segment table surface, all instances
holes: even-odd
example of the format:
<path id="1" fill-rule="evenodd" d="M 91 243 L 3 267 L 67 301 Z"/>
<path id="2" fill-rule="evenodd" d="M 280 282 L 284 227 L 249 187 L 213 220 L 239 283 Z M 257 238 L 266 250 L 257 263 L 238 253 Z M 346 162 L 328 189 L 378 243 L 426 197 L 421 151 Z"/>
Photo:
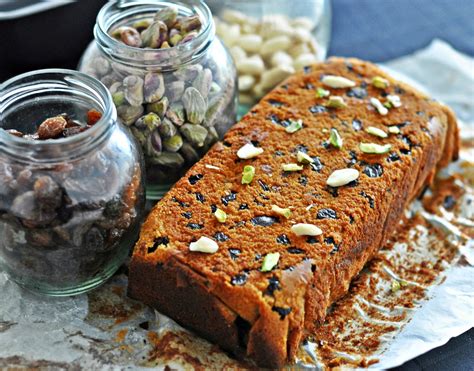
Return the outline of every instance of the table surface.
<path id="1" fill-rule="evenodd" d="M 462 52 L 474 57 L 474 0 L 332 0 L 333 17 L 331 42 L 328 55 L 351 56 L 378 62 L 382 62 L 408 54 L 426 46 L 435 38 L 443 39 Z M 396 370 L 474 370 L 474 328 L 466 333 L 453 339 L 446 344 L 406 363 Z"/>
<path id="2" fill-rule="evenodd" d="M 459 50 L 474 57 L 474 0 L 332 0 L 333 18 L 331 43 L 328 55 L 352 56 L 377 62 L 382 62 L 405 55 L 428 45 L 433 38 L 443 39 Z M 474 329 L 452 340 L 447 344 L 406 363 L 398 370 L 474 370 Z M 35 61 L 26 67 L 6 58 L 1 58 L 11 63 L 2 65 L 0 60 L 0 80 L 29 69 L 36 69 L 50 67 L 50 61 L 37 62 L 30 55 L 30 60 Z M 78 56 L 92 36 L 90 32 L 77 41 L 78 50 L 73 59 L 64 59 L 66 55 L 73 56 L 74 52 L 64 53 L 68 50 L 60 50 L 63 60 L 54 67 L 75 68 Z M 84 17 L 66 21 L 84 30 L 92 30 L 96 12 L 94 8 L 91 12 L 81 11 Z M 105 1 L 97 0 L 93 2 L 78 2 L 73 6 L 78 7 L 88 5 L 98 9 Z M 7 47 L 0 42 L 0 55 L 12 58 L 12 53 L 5 55 Z M 64 32 L 56 32 L 56 44 L 62 40 Z M 50 41 L 50 37 L 45 37 L 42 49 Z M 56 50 L 51 43 L 51 51 Z"/>

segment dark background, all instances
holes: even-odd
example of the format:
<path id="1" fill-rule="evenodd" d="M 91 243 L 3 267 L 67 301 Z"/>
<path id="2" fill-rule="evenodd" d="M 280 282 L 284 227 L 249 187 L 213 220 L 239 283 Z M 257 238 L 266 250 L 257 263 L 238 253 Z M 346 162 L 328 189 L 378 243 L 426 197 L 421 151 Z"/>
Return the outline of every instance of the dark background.
<path id="1" fill-rule="evenodd" d="M 328 55 L 352 56 L 377 62 L 383 62 L 412 52 L 427 45 L 434 38 L 441 38 L 468 55 L 474 56 L 474 0 L 333 0 L 332 39 Z M 26 71 L 43 68 L 75 68 L 83 51 L 92 39 L 92 31 L 97 13 L 106 0 L 81 0 L 72 4 L 52 9 L 36 15 L 9 21 L 0 21 L 0 81 Z M 474 370 L 474 329 L 452 340 L 444 346 L 440 347 L 405 364 L 398 370 Z M 0 11 L 12 6 L 35 2 L 34 0 L 0 0 Z"/>

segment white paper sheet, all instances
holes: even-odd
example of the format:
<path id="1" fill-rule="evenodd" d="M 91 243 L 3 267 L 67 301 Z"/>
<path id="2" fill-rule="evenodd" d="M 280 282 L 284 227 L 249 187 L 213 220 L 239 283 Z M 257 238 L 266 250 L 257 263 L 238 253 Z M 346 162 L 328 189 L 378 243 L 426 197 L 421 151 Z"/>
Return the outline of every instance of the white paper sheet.
<path id="1" fill-rule="evenodd" d="M 446 281 L 431 290 L 431 298 L 424 303 L 416 312 L 412 319 L 404 328 L 400 335 L 395 338 L 374 368 L 386 368 L 395 367 L 428 351 L 448 342 L 450 338 L 457 336 L 474 327 L 474 267 L 470 265 L 463 265 L 459 264 L 448 271 Z M 428 47 L 413 54 L 387 63 L 387 66 L 414 79 L 425 87 L 429 94 L 454 109 L 461 122 L 461 135 L 464 141 L 470 141 L 472 147 L 474 138 L 474 59 L 460 53 L 455 50 L 448 44 L 440 40 L 434 40 Z M 465 250 L 466 256 L 472 256 L 474 249 L 474 241 L 470 240 Z M 474 162 L 472 151 L 468 158 Z"/>
<path id="2" fill-rule="evenodd" d="M 172 321 L 145 306 L 125 297 L 126 277 L 122 275 L 116 276 L 108 283 L 92 293 L 72 298 L 57 299 L 41 297 L 22 290 L 8 279 L 4 273 L 0 272 L 0 366 L 62 367 L 123 369 L 127 367 L 139 368 L 154 366 L 162 370 L 166 363 L 175 368 L 190 368 L 190 358 L 182 357 L 178 353 L 189 355 L 204 368 L 220 368 L 242 366 L 203 340 L 183 330 Z M 474 267 L 465 263 L 454 266 L 446 272 L 446 281 L 430 289 L 429 300 L 420 303 L 409 323 L 403 327 L 395 338 L 389 341 L 381 354 L 375 354 L 380 362 L 371 366 L 376 369 L 394 367 L 447 342 L 450 338 L 458 335 L 474 326 Z M 462 133 L 465 138 L 472 137 L 474 122 L 474 60 L 455 52 L 449 45 L 436 40 L 427 48 L 407 57 L 391 62 L 387 66 L 420 82 L 435 97 L 453 107 L 464 121 Z M 473 256 L 474 242 L 470 241 L 464 248 L 466 256 Z M 177 336 L 164 343 L 164 336 L 171 333 Z M 472 210 L 465 210 L 465 217 L 473 219 Z"/>

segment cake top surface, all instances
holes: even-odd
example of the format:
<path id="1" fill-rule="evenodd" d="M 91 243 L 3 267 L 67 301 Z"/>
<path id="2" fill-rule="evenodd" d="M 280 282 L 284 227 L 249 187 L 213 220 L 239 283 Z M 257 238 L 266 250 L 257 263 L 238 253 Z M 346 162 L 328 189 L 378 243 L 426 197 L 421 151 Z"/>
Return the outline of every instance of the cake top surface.
<path id="1" fill-rule="evenodd" d="M 324 64 L 317 64 L 290 78 L 268 95 L 226 134 L 223 142 L 219 143 L 178 182 L 154 209 L 145 224 L 134 254 L 157 264 L 171 257 L 185 264 L 214 285 L 233 290 L 243 299 L 243 288 L 269 305 L 283 318 L 294 309 L 287 294 L 298 289 L 296 282 L 307 282 L 309 276 L 326 267 L 350 264 L 351 257 L 358 252 L 360 235 L 370 233 L 370 225 L 377 222 L 392 192 L 437 130 L 443 130 L 438 118 L 445 117 L 444 108 L 407 86 L 392 79 L 374 65 L 356 60 L 335 58 Z"/>

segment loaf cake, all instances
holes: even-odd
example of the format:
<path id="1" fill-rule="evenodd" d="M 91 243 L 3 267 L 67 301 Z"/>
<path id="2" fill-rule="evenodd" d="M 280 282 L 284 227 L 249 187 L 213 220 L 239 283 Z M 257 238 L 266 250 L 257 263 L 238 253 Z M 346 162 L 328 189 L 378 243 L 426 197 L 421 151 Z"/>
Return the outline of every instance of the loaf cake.
<path id="1" fill-rule="evenodd" d="M 154 208 L 145 222 L 131 262 L 129 276 L 129 295 L 153 307 L 237 356 L 248 356 L 262 367 L 280 367 L 293 360 L 300 343 L 322 324 L 329 306 L 346 293 L 352 280 L 397 227 L 406 206 L 431 183 L 437 170 L 456 158 L 458 153 L 458 129 L 452 111 L 410 87 L 393 79 L 373 64 L 355 59 L 333 58 L 324 63 L 314 65 L 291 77 L 271 92 L 256 106 L 180 180 Z"/>

